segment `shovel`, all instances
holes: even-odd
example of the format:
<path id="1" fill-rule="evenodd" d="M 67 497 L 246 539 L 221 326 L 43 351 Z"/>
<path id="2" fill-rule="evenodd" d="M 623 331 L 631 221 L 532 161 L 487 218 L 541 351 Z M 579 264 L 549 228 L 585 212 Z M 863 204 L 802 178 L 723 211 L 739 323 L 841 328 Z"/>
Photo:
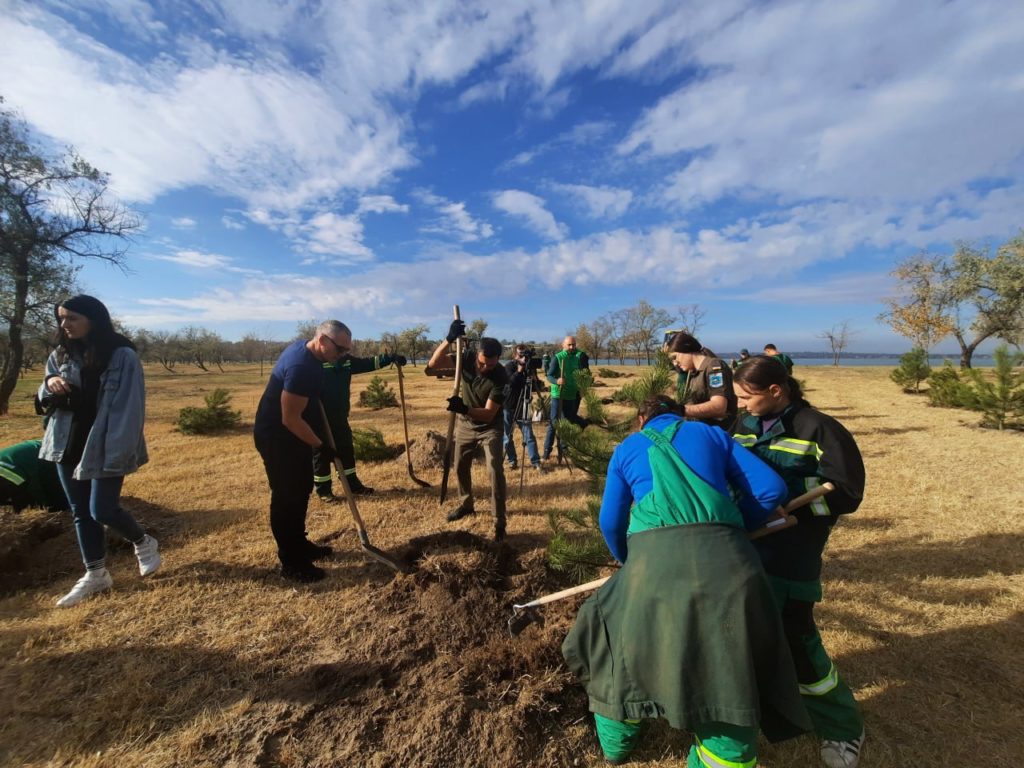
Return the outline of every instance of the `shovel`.
<path id="1" fill-rule="evenodd" d="M 443 471 L 439 501 L 443 505 L 446 500 L 448 484 L 452 461 L 454 432 L 457 414 L 450 411 L 449 416 L 443 463 Z M 463 340 L 460 336 L 456 341 L 455 381 L 453 386 L 452 397 L 459 397 L 462 375 Z M 461 319 L 459 305 L 454 305 L 453 312 L 455 321 Z"/>
<path id="2" fill-rule="evenodd" d="M 609 576 L 551 594 L 523 604 L 513 604 L 513 615 L 507 622 L 511 634 L 515 636 L 521 633 L 526 627 L 535 622 L 543 623 L 543 618 L 535 609 L 539 606 L 578 594 L 591 591 L 598 588 L 608 581 Z M 793 499 L 776 512 L 776 517 L 764 526 L 749 533 L 748 538 L 752 540 L 784 530 L 797 524 L 797 518 L 788 514 L 835 489 L 835 485 L 830 482 L 825 483 Z"/>
<path id="3" fill-rule="evenodd" d="M 356 504 L 355 499 L 339 457 L 335 456 L 334 465 L 356 526 L 361 549 L 369 557 L 400 573 L 409 573 L 410 569 L 394 560 L 370 543 L 366 529 Z M 323 428 L 327 443 L 332 450 L 337 450 L 322 400 L 318 401 Z"/>
<path id="4" fill-rule="evenodd" d="M 406 408 L 406 402 L 404 394 L 404 385 L 403 366 L 397 366 L 399 391 L 405 446 L 408 473 L 412 481 L 422 487 L 431 487 L 429 483 L 420 479 L 415 476 L 411 459 Z"/>

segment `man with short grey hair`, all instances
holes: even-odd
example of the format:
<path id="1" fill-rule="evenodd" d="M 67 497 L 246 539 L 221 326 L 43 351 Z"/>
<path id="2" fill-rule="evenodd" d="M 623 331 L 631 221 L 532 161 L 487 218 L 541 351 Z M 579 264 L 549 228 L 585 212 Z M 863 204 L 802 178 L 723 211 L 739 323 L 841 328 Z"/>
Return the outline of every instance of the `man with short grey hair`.
<path id="1" fill-rule="evenodd" d="M 255 445 L 263 460 L 271 491 L 270 524 L 278 549 L 282 575 L 291 580 L 307 583 L 323 579 L 326 573 L 312 562 L 331 555 L 330 547 L 316 545 L 308 540 L 305 527 L 309 497 L 313 487 L 311 469 L 314 448 L 331 461 L 335 454 L 321 439 L 320 397 L 323 381 L 323 364 L 335 362 L 350 351 L 352 344 L 351 332 L 345 324 L 335 320 L 328 320 L 318 326 L 312 339 L 294 341 L 286 347 L 273 369 L 257 410 L 254 428 Z"/>

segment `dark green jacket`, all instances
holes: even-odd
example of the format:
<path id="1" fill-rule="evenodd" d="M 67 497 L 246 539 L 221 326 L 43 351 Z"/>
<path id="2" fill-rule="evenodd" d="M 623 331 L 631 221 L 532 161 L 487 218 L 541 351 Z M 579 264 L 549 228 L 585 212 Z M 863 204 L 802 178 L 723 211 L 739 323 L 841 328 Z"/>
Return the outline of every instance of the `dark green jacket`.
<path id="1" fill-rule="evenodd" d="M 366 358 L 347 356 L 334 363 L 323 363 L 324 374 L 322 396 L 329 423 L 337 441 L 338 439 L 337 430 L 341 424 L 347 424 L 350 409 L 351 381 L 352 375 L 376 371 L 389 365 L 394 361 L 394 356 L 385 354 Z"/>
<path id="2" fill-rule="evenodd" d="M 545 372 L 550 385 L 550 397 L 557 399 L 573 400 L 578 397 L 578 388 L 576 378 L 576 372 L 580 370 L 589 370 L 589 358 L 586 352 L 577 349 L 571 353 L 566 350 L 559 351 L 552 358 Z M 566 383 L 560 387 L 557 383 L 557 378 L 563 378 Z"/>
<path id="3" fill-rule="evenodd" d="M 853 436 L 835 419 L 809 406 L 800 403 L 792 405 L 764 432 L 762 419 L 747 414 L 735 427 L 733 437 L 770 465 L 786 482 L 791 499 L 827 481 L 833 482 L 837 489 L 797 511 L 798 525 L 754 541 L 768 574 L 788 579 L 810 581 L 820 578 L 822 553 L 837 515 L 853 513 L 862 501 L 865 485 L 865 471 L 862 458 Z"/>
<path id="4" fill-rule="evenodd" d="M 672 727 L 690 729 L 712 721 L 762 729 L 768 739 L 776 742 L 812 728 L 800 698 L 794 667 L 768 581 L 744 530 L 734 526 L 714 524 L 688 524 L 637 532 L 630 537 L 629 556 L 624 566 L 581 606 L 577 620 L 561 648 L 569 668 L 586 687 L 591 711 L 616 720 L 664 717 Z"/>
<path id="5" fill-rule="evenodd" d="M 53 509 L 68 509 L 68 503 L 57 475 L 56 464 L 39 458 L 41 440 L 28 440 L 0 450 L 0 477 L 3 481 L 4 490 L 10 497 L 9 502 L 17 509 L 32 506 Z"/>

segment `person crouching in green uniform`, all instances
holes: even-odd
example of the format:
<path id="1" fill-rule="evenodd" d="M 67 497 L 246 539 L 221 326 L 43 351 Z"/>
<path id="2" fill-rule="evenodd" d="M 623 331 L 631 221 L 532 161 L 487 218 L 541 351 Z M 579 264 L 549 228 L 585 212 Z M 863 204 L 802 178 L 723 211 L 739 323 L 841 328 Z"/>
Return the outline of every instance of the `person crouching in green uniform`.
<path id="1" fill-rule="evenodd" d="M 739 403 L 748 413 L 734 429 L 734 439 L 770 464 L 786 481 L 789 497 L 795 497 L 830 480 L 837 488 L 794 514 L 800 524 L 754 542 L 777 600 L 796 668 L 801 692 L 818 736 L 823 739 L 820 753 L 828 768 L 856 768 L 864 738 L 864 722 L 852 692 L 826 652 L 813 617 L 814 604 L 822 600 L 821 572 L 823 551 L 838 515 L 853 513 L 861 502 L 866 482 L 863 461 L 853 436 L 837 421 L 811 407 L 803 396 L 799 385 L 774 358 L 757 356 L 736 369 L 734 381 Z"/>
<path id="2" fill-rule="evenodd" d="M 41 440 L 27 440 L 0 450 L 0 505 L 11 505 L 16 513 L 28 507 L 46 508 L 50 511 L 65 511 L 69 509 L 69 504 L 57 474 L 56 464 L 39 458 Z"/>
<path id="3" fill-rule="evenodd" d="M 383 354 L 367 358 L 355 357 L 347 355 L 334 362 L 324 362 L 322 398 L 325 410 L 338 455 L 353 495 L 371 495 L 375 490 L 363 484 L 356 474 L 353 434 L 348 421 L 350 410 L 351 382 L 352 375 L 375 371 L 392 364 L 403 366 L 408 362 L 404 356 Z M 332 489 L 332 463 L 322 457 L 320 451 L 314 449 L 313 456 L 314 485 L 318 498 L 329 503 L 335 500 Z"/>
<path id="4" fill-rule="evenodd" d="M 624 566 L 584 603 L 561 649 L 571 671 L 585 684 L 605 759 L 617 765 L 625 761 L 638 741 L 641 719 L 663 717 L 674 727 L 690 730 L 696 737 L 688 759 L 688 768 L 754 768 L 759 727 L 772 742 L 792 737 L 811 728 L 798 691 L 796 674 L 770 587 L 746 531 L 763 525 L 786 494 L 785 484 L 764 462 L 737 445 L 724 430 L 682 419 L 674 400 L 661 394 L 646 401 L 639 411 L 640 432 L 629 436 L 616 448 L 610 463 L 598 522 L 610 551 Z M 742 512 L 729 497 L 731 483 L 743 497 Z"/>

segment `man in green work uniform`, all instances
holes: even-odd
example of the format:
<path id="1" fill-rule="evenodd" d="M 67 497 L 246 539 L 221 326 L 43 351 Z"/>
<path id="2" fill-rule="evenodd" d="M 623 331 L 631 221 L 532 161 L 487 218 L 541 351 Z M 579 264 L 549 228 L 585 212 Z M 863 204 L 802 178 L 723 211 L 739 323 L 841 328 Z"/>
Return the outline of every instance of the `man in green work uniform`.
<path id="1" fill-rule="evenodd" d="M 373 489 L 363 484 L 356 474 L 353 435 L 348 419 L 350 411 L 351 375 L 375 371 L 392 364 L 403 366 L 407 363 L 405 356 L 384 354 L 365 358 L 347 355 L 334 362 L 323 362 L 323 380 L 322 399 L 337 452 L 352 492 L 357 495 L 372 494 Z M 318 450 L 314 450 L 314 484 L 318 498 L 327 502 L 333 502 L 331 461 L 325 459 Z"/>
<path id="2" fill-rule="evenodd" d="M 792 375 L 794 362 L 788 354 L 781 352 L 777 349 L 776 345 L 769 343 L 764 346 L 764 355 L 772 358 L 785 366 L 788 374 Z"/>
<path id="3" fill-rule="evenodd" d="M 690 334 L 682 331 L 675 334 L 667 343 L 667 350 L 678 373 L 677 387 L 685 418 L 729 430 L 734 422 L 737 413 L 736 398 L 732 384 L 732 370 L 727 364 Z"/>
<path id="4" fill-rule="evenodd" d="M 56 464 L 39 458 L 41 440 L 28 440 L 0 450 L 0 505 L 11 505 L 17 513 L 26 507 L 44 507 L 52 511 L 69 510 L 69 505 L 57 475 Z"/>
<path id="5" fill-rule="evenodd" d="M 853 695 L 826 651 L 813 616 L 814 605 L 822 599 L 821 573 L 823 550 L 839 515 L 855 512 L 862 500 L 865 486 L 865 468 L 854 437 L 835 419 L 816 410 L 804 399 L 798 382 L 786 373 L 785 367 L 768 356 L 752 358 L 737 369 L 734 380 L 739 403 L 749 413 L 735 427 L 733 438 L 769 464 L 785 480 L 790 499 L 829 481 L 836 489 L 794 513 L 800 524 L 754 542 L 775 596 L 796 669 L 802 697 L 822 743 L 821 756 L 828 768 L 857 768 L 864 739 L 864 721 Z"/>
<path id="6" fill-rule="evenodd" d="M 590 423 L 578 414 L 581 398 L 576 379 L 577 371 L 589 370 L 589 359 L 587 353 L 577 349 L 576 339 L 572 336 L 566 336 L 563 342 L 563 348 L 551 360 L 545 372 L 550 385 L 550 420 L 544 443 L 543 456 L 544 461 L 549 460 L 556 435 L 556 425 L 559 419 L 563 418 L 583 429 Z M 562 455 L 562 444 L 558 440 L 558 456 Z"/>

